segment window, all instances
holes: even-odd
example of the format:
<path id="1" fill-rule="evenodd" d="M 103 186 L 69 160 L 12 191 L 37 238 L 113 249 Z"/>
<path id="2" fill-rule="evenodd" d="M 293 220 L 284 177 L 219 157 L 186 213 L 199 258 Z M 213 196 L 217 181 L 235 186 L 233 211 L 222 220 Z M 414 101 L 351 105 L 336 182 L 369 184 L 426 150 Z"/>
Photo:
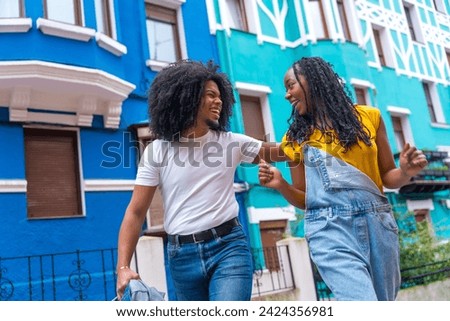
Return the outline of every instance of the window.
<path id="1" fill-rule="evenodd" d="M 379 61 L 382 66 L 386 66 L 386 61 L 385 56 L 383 50 L 380 33 L 380 31 L 376 29 L 373 29 L 373 33 L 376 47 L 379 60 Z"/>
<path id="2" fill-rule="evenodd" d="M 351 34 L 348 22 L 348 20 L 344 3 L 344 0 L 337 0 L 337 4 L 340 18 L 344 35 L 345 39 L 348 40 L 352 40 L 351 38 Z"/>
<path id="3" fill-rule="evenodd" d="M 422 35 L 420 31 L 420 22 L 415 9 L 414 5 L 405 2 L 403 6 L 407 22 L 407 23 L 411 38 L 414 41 L 424 43 Z"/>
<path id="4" fill-rule="evenodd" d="M 367 91 L 365 88 L 355 87 L 354 90 L 355 88 L 356 99 L 356 103 L 359 105 L 367 105 Z"/>
<path id="5" fill-rule="evenodd" d="M 0 0 L 0 18 L 16 18 L 23 17 L 24 15 L 23 0 Z"/>
<path id="6" fill-rule="evenodd" d="M 146 18 L 147 33 L 150 55 L 150 59 L 152 60 L 168 62 L 173 62 L 181 59 L 181 52 L 177 21 L 177 14 L 176 10 L 148 3 L 146 3 Z"/>
<path id="7" fill-rule="evenodd" d="M 114 39 L 113 29 L 112 18 L 113 12 L 111 6 L 110 0 L 95 0 L 96 20 L 97 26 L 97 30 L 102 33 Z"/>
<path id="8" fill-rule="evenodd" d="M 436 11 L 443 13 L 446 13 L 445 7 L 444 0 L 433 0 L 434 8 L 435 6 Z"/>
<path id="9" fill-rule="evenodd" d="M 82 26 L 83 25 L 82 16 L 82 9 L 80 0 L 44 0 L 45 19 L 53 20 L 70 24 Z"/>
<path id="10" fill-rule="evenodd" d="M 47 129 L 24 128 L 25 150 L 25 165 L 27 184 L 27 209 L 29 218 L 69 217 L 82 215 L 82 198 L 80 184 L 80 170 L 78 148 L 78 136 L 76 131 L 51 130 Z"/>
<path id="11" fill-rule="evenodd" d="M 436 86 L 432 83 L 422 82 L 425 97 L 430 117 L 432 123 L 438 123 L 445 124 L 445 118 L 440 105 L 438 95 L 436 91 Z"/>
<path id="12" fill-rule="evenodd" d="M 261 221 L 260 226 L 261 238 L 264 254 L 266 268 L 272 271 L 276 271 L 280 270 L 280 265 L 276 243 L 278 241 L 282 239 L 287 227 L 287 220 L 272 220 L 270 221 Z"/>
<path id="13" fill-rule="evenodd" d="M 248 26 L 244 2 L 243 0 L 226 0 L 231 20 L 230 21 L 230 27 L 233 28 L 245 31 L 249 31 Z"/>
<path id="14" fill-rule="evenodd" d="M 406 141 L 403 129 L 401 117 L 397 116 L 391 116 L 392 124 L 393 124 L 394 136 L 396 144 L 397 150 L 400 151 L 402 150 L 404 145 L 405 145 Z"/>
<path id="15" fill-rule="evenodd" d="M 445 53 L 447 54 L 446 55 L 448 64 L 449 71 L 450 73 L 450 51 Z"/>
<path id="16" fill-rule="evenodd" d="M 241 95 L 240 98 L 243 118 L 244 122 L 245 134 L 259 140 L 266 141 L 266 133 L 262 111 L 261 103 L 259 97 Z"/>
<path id="17" fill-rule="evenodd" d="M 164 208 L 162 195 L 159 186 L 154 195 L 146 216 L 148 229 L 153 228 L 159 229 L 163 230 L 164 216 Z M 136 131 L 138 139 L 139 149 L 139 153 L 138 158 L 140 159 L 144 151 L 146 146 L 154 140 L 151 134 L 147 125 L 136 127 Z M 155 231 L 159 233 L 159 230 Z"/>
<path id="18" fill-rule="evenodd" d="M 315 34 L 318 39 L 321 39 L 328 38 L 328 31 L 327 29 L 325 15 L 322 2 L 321 0 L 309 0 L 311 15 L 313 17 L 314 28 Z"/>
<path id="19" fill-rule="evenodd" d="M 437 122 L 437 119 L 435 111 L 431 97 L 430 88 L 428 84 L 427 83 L 423 83 L 423 87 L 426 100 L 426 102 L 430 116 L 432 122 L 435 123 Z"/>

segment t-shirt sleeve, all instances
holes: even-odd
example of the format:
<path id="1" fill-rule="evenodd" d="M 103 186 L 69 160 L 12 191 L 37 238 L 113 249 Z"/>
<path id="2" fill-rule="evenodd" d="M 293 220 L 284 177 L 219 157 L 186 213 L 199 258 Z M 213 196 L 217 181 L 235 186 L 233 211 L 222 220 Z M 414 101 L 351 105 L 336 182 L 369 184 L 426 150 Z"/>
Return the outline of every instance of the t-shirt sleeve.
<path id="1" fill-rule="evenodd" d="M 358 111 L 359 111 L 363 119 L 362 120 L 364 125 L 367 126 L 371 132 L 373 127 L 373 133 L 371 134 L 375 137 L 381 122 L 381 114 L 379 109 L 374 107 L 362 105 L 363 106 L 359 105 L 358 107 Z"/>
<path id="2" fill-rule="evenodd" d="M 300 162 L 303 160 L 302 151 L 301 147 L 295 142 L 289 141 L 286 135 L 284 135 L 282 139 L 281 146 L 281 148 L 287 157 L 291 160 L 296 162 Z"/>
<path id="3" fill-rule="evenodd" d="M 160 169 L 162 164 L 161 155 L 159 148 L 158 147 L 159 145 L 156 141 L 151 143 L 146 147 L 142 156 L 139 163 L 135 183 L 136 185 L 151 186 L 155 186 L 159 185 L 160 175 Z"/>
<path id="4" fill-rule="evenodd" d="M 242 134 L 234 133 L 233 135 L 233 139 L 239 143 L 240 149 L 240 162 L 247 163 L 252 163 L 258 154 L 260 150 L 262 145 L 262 141 L 253 138 Z"/>

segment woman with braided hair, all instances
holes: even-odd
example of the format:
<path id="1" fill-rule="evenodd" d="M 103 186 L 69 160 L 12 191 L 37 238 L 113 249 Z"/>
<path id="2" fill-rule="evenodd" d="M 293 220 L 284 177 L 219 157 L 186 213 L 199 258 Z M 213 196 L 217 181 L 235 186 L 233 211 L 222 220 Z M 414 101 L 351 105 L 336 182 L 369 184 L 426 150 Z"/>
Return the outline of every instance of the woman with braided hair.
<path id="1" fill-rule="evenodd" d="M 334 72 L 331 65 L 320 57 L 309 57 L 295 62 L 285 75 L 286 98 L 292 106 L 289 128 L 283 139 L 282 150 L 290 158 L 292 185 L 283 178 L 278 170 L 264 161 L 260 161 L 259 178 L 262 185 L 278 190 L 292 205 L 305 210 L 305 237 L 308 243 L 311 257 L 323 279 L 337 300 L 395 300 L 400 284 L 398 230 L 390 205 L 383 192 L 383 186 L 394 189 L 408 183 L 427 163 L 424 154 L 407 143 L 400 154 L 399 165 L 397 169 L 388 141 L 385 127 L 378 108 L 353 104 L 341 78 Z"/>
<path id="2" fill-rule="evenodd" d="M 228 124 L 234 102 L 233 89 L 226 75 L 218 71 L 218 66 L 212 62 L 204 63 L 186 60 L 171 64 L 159 72 L 151 86 L 149 96 L 150 131 L 155 140 L 146 147 L 139 166 L 131 200 L 126 210 L 119 233 L 117 269 L 117 295 L 120 300 L 131 279 L 139 279 L 139 275 L 129 267 L 147 211 L 157 187 L 161 190 L 164 208 L 164 228 L 168 235 L 167 256 L 171 276 L 174 284 L 176 299 L 186 301 L 221 300 L 250 300 L 252 291 L 253 265 L 249 246 L 243 228 L 238 219 L 238 204 L 236 200 L 233 185 L 236 167 L 242 163 L 257 163 L 261 157 L 272 161 L 285 159 L 277 144 L 259 141 L 250 137 L 228 131 Z"/>

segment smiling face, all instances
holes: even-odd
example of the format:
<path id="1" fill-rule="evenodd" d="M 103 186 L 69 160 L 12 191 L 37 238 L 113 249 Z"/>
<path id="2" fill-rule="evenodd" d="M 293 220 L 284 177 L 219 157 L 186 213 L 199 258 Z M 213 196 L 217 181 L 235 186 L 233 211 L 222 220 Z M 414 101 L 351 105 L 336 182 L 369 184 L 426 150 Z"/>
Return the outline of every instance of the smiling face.
<path id="1" fill-rule="evenodd" d="M 219 120 L 222 108 L 222 104 L 221 95 L 219 89 L 217 85 L 214 81 L 210 80 L 205 83 L 205 85 L 197 117 L 197 124 L 200 126 L 205 125 L 213 128 L 219 126 Z"/>
<path id="2" fill-rule="evenodd" d="M 284 79 L 284 84 L 286 89 L 286 93 L 285 98 L 290 102 L 292 107 L 296 109 L 300 115 L 304 115 L 308 112 L 307 103 L 307 99 L 308 85 L 305 78 L 300 74 L 300 84 L 295 76 L 294 72 L 291 67 L 286 73 Z"/>

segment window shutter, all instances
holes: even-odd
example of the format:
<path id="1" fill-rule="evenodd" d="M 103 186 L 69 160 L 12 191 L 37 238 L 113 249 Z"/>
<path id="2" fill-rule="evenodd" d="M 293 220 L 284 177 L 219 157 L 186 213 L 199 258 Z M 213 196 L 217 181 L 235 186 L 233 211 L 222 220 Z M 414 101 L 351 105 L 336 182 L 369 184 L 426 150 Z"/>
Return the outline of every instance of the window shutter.
<path id="1" fill-rule="evenodd" d="M 32 218 L 47 217 L 58 217 L 82 215 L 81 202 L 81 198 L 77 144 L 77 133 L 70 131 L 64 131 L 33 129 L 25 129 L 25 144 L 26 166 L 27 190 L 27 201 L 28 217 Z"/>

